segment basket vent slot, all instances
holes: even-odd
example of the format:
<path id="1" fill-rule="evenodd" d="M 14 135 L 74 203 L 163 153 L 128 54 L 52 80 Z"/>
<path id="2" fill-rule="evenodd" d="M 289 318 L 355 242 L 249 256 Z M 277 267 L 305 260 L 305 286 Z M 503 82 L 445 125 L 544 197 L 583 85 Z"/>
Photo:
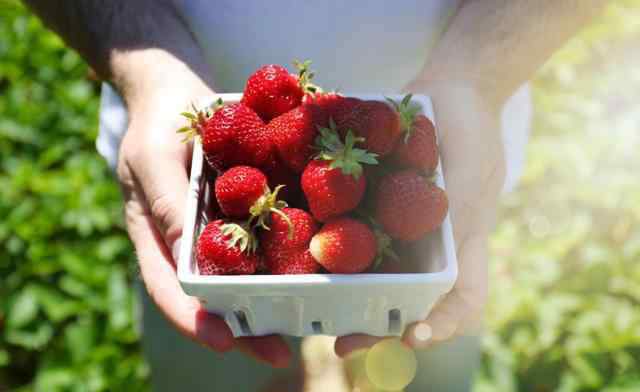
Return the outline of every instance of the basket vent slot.
<path id="1" fill-rule="evenodd" d="M 324 334 L 324 329 L 321 321 L 312 321 L 311 324 L 312 330 L 314 334 L 320 335 Z"/>
<path id="2" fill-rule="evenodd" d="M 392 334 L 397 334 L 401 332 L 402 323 L 401 316 L 401 311 L 396 308 L 390 310 L 388 314 L 388 332 Z"/>
<path id="3" fill-rule="evenodd" d="M 246 335 L 253 335 L 245 313 L 243 310 L 235 310 L 233 313 L 243 334 Z"/>

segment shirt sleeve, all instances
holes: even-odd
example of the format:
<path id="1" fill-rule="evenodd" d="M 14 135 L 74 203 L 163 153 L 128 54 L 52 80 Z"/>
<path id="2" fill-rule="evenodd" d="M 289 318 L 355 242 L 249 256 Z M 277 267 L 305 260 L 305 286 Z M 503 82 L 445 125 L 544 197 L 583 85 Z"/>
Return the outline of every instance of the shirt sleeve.
<path id="1" fill-rule="evenodd" d="M 99 116 L 99 131 L 96 143 L 96 147 L 99 154 L 103 156 L 112 170 L 115 170 L 117 164 L 119 148 L 128 125 L 128 114 L 124 102 L 117 92 L 107 83 L 102 83 Z"/>

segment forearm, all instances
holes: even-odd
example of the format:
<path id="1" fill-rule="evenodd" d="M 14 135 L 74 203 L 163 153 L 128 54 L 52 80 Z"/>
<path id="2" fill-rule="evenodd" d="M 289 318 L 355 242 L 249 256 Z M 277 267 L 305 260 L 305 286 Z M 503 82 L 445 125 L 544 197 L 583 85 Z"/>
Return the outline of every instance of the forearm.
<path id="1" fill-rule="evenodd" d="M 507 98 L 523 83 L 560 47 L 583 26 L 599 13 L 607 1 L 603 0 L 465 0 L 461 5 L 446 33 L 432 53 L 420 77 L 423 81 L 432 84 L 445 83 L 458 83 L 470 85 L 486 94 L 488 100 L 499 106 Z"/>
<path id="2" fill-rule="evenodd" d="M 212 84 L 199 47 L 174 8 L 171 0 L 86 0 L 78 1 L 56 0 L 26 0 L 27 4 L 39 15 L 48 26 L 59 34 L 68 44 L 79 52 L 101 77 L 112 82 L 124 97 L 131 113 L 137 112 L 138 108 L 156 104 L 156 99 L 164 96 L 173 100 L 187 99 L 194 95 L 204 95 Z"/>

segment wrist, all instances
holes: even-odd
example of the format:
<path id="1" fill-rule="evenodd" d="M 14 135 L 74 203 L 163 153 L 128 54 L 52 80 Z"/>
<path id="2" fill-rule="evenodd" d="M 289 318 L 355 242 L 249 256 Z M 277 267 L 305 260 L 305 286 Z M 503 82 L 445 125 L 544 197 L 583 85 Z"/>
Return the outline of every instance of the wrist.
<path id="1" fill-rule="evenodd" d="M 405 90 L 412 93 L 420 93 L 428 95 L 433 102 L 435 111 L 440 112 L 445 111 L 448 116 L 452 112 L 461 111 L 463 112 L 468 111 L 485 113 L 490 117 L 497 118 L 502 108 L 502 102 L 497 101 L 492 94 L 476 84 L 467 80 L 441 79 L 429 78 L 431 79 L 416 79 L 407 86 Z"/>
<path id="2" fill-rule="evenodd" d="M 178 117 L 180 112 L 188 108 L 192 103 L 197 104 L 204 99 L 212 98 L 214 94 L 210 81 L 205 79 L 206 72 L 197 72 L 194 66 L 186 64 L 169 52 L 158 49 L 145 49 L 114 54 L 112 61 L 111 68 L 113 72 L 112 82 L 125 101 L 131 122 L 141 119 L 146 120 L 161 117 L 165 119 L 169 116 Z"/>

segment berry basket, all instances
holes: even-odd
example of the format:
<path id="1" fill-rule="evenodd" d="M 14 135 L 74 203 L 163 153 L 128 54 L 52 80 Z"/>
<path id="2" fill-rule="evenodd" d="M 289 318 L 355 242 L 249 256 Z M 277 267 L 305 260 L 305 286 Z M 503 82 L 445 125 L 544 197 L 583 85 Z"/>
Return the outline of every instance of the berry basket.
<path id="1" fill-rule="evenodd" d="M 207 310 L 223 317 L 236 337 L 275 334 L 298 336 L 319 335 L 345 335 L 353 333 L 365 333 L 378 336 L 400 335 L 408 324 L 425 318 L 435 303 L 452 288 L 457 276 L 457 262 L 450 218 L 448 213 L 440 228 L 418 243 L 412 252 L 419 255 L 418 263 L 412 263 L 414 270 L 409 273 L 369 273 L 349 275 L 339 274 L 209 276 L 199 274 L 194 255 L 195 242 L 206 223 L 207 202 L 211 196 L 211 190 L 205 178 L 212 175 L 203 157 L 201 146 L 195 141 L 183 234 L 178 264 L 178 278 L 186 294 L 197 297 Z M 429 96 L 414 95 L 412 101 L 420 106 L 423 113 L 435 123 L 433 109 Z M 220 94 L 225 103 L 239 102 L 241 94 Z M 441 165 L 436 170 L 436 185 L 445 188 Z M 384 101 L 385 97 L 380 95 L 351 95 L 355 97 Z M 399 95 L 390 98 L 401 101 Z"/>

